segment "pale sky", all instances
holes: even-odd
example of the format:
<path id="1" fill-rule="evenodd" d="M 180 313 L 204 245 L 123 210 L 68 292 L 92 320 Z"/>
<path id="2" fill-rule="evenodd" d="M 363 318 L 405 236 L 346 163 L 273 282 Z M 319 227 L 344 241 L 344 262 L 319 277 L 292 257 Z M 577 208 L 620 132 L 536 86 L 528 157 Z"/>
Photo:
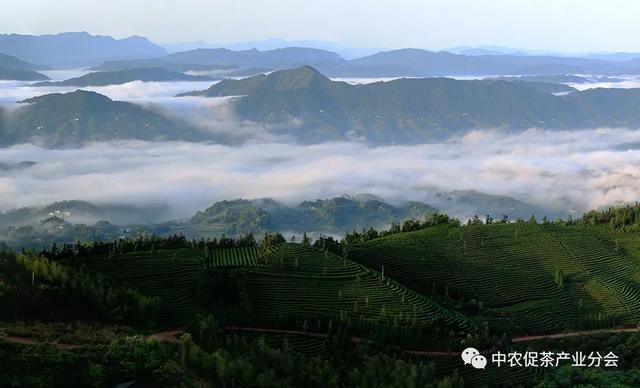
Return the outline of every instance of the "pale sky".
<path id="1" fill-rule="evenodd" d="M 172 43 L 188 41 L 206 41 L 212 43 L 226 43 L 277 38 L 289 40 L 316 39 L 335 42 L 348 46 L 391 48 L 411 47 L 435 49 L 457 46 L 501 45 L 527 49 L 539 49 L 572 52 L 640 51 L 640 1 L 629 0 L 365 0 L 86 0 L 0 0 L 0 33 L 42 34 L 69 31 L 82 31 L 119 37 L 142 35 L 158 43 Z"/>

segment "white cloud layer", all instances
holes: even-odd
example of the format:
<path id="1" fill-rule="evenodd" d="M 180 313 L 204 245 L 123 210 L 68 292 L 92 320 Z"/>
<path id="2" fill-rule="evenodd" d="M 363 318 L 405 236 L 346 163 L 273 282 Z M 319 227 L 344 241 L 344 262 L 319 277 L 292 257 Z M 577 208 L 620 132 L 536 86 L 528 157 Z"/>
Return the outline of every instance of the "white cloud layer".
<path id="1" fill-rule="evenodd" d="M 532 130 L 517 134 L 507 134 L 491 131 L 477 131 L 442 143 L 407 146 L 368 147 L 357 143 L 332 143 L 304 146 L 281 143 L 249 144 L 239 147 L 179 142 L 150 143 L 139 141 L 126 141 L 91 144 L 79 149 L 59 150 L 42 149 L 32 145 L 18 145 L 0 150 L 0 163 L 14 164 L 24 160 L 36 160 L 37 166 L 21 171 L 0 171 L 0 210 L 67 199 L 80 199 L 98 202 L 122 202 L 136 204 L 165 203 L 170 205 L 173 217 L 184 216 L 222 199 L 270 197 L 287 201 L 293 201 L 367 192 L 392 200 L 431 200 L 437 191 L 465 190 L 470 189 L 496 195 L 509 195 L 545 208 L 568 212 L 571 208 L 579 212 L 621 201 L 634 201 L 640 199 L 640 131 L 604 129 L 567 132 Z M 470 214 L 455 214 L 461 218 Z"/>

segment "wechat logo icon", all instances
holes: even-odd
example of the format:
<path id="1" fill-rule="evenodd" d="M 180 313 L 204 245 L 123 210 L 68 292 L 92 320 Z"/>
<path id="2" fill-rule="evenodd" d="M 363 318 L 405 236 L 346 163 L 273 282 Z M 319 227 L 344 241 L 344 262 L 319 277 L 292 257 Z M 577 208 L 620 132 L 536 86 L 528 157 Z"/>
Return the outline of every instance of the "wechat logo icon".
<path id="1" fill-rule="evenodd" d="M 477 349 L 473 348 L 467 348 L 462 352 L 461 357 L 465 365 L 469 364 L 476 369 L 485 369 L 487 362 L 486 357 L 482 356 Z"/>

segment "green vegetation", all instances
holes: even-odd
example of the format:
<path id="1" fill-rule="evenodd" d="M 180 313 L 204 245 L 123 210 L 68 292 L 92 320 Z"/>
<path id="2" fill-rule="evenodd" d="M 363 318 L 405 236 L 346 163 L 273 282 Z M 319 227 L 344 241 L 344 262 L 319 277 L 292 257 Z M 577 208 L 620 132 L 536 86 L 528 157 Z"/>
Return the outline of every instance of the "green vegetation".
<path id="1" fill-rule="evenodd" d="M 538 84 L 538 89 L 529 82 L 478 80 L 457 80 L 445 78 L 398 79 L 392 81 L 358 85 L 332 81 L 311 67 L 307 66 L 239 80 L 224 80 L 203 91 L 183 94 L 215 97 L 224 96 L 244 96 L 234 101 L 234 108 L 241 118 L 275 126 L 274 131 L 289 134 L 305 144 L 335 139 L 346 139 L 347 135 L 361 137 L 372 143 L 413 143 L 447 137 L 453 133 L 476 128 L 500 128 L 514 130 L 533 128 L 572 129 L 592 127 L 637 127 L 640 123 L 636 108 L 640 99 L 640 91 L 631 89 L 596 89 L 556 96 L 549 93 L 548 86 Z"/>
<path id="2" fill-rule="evenodd" d="M 636 203 L 633 205 L 628 205 L 623 207 L 611 208 L 601 211 L 592 211 L 585 213 L 581 221 L 582 223 L 594 225 L 599 224 L 610 224 L 611 229 L 615 230 L 633 232 L 640 232 L 640 203 Z"/>
<path id="3" fill-rule="evenodd" d="M 2 275 L 0 279 L 0 318 L 5 319 L 27 318 L 32 319 L 44 318 L 51 319 L 60 311 L 64 312 L 63 317 L 74 317 L 78 319 L 98 319 L 108 322 L 123 322 L 154 325 L 160 303 L 159 299 L 143 295 L 133 289 L 116 286 L 102 274 L 74 271 L 62 265 L 43 257 L 35 257 L 24 254 L 2 253 L 0 264 Z M 47 307 L 48 303 L 61 304 Z"/>
<path id="4" fill-rule="evenodd" d="M 394 206 L 370 195 L 352 197 L 344 196 L 325 200 L 305 201 L 292 207 L 271 199 L 220 201 L 203 211 L 197 212 L 186 225 L 178 225 L 171 231 L 184 233 L 192 236 L 229 235 L 258 234 L 277 231 L 340 233 L 349 230 L 367 227 L 383 228 L 394 222 L 400 222 L 412 218 L 421 219 L 437 210 L 422 202 L 411 202 Z"/>
<path id="5" fill-rule="evenodd" d="M 371 353 L 365 348 L 358 349 L 351 354 L 336 353 L 333 359 L 328 360 L 317 355 L 305 356 L 290 351 L 287 344 L 281 349 L 269 347 L 262 339 L 249 343 L 241 339 L 234 338 L 223 347 L 214 345 L 208 352 L 196 344 L 186 335 L 185 340 L 187 361 L 198 373 L 216 386 L 265 387 L 277 386 L 286 387 L 408 387 L 464 387 L 463 380 L 455 374 L 451 377 L 438 378 L 433 365 L 420 362 L 404 361 L 382 354 Z"/>
<path id="6" fill-rule="evenodd" d="M 608 327 L 619 325 L 635 324 L 640 316 L 640 288 L 638 284 L 640 269 L 637 263 L 637 234 L 618 234 L 600 226 L 518 223 L 469 226 L 462 228 L 442 226 L 380 238 L 353 245 L 348 253 L 350 257 L 372 268 L 380 269 L 382 265 L 389 276 L 426 295 L 447 295 L 483 308 L 482 314 L 492 332 L 527 333 Z"/>
<path id="7" fill-rule="evenodd" d="M 103 141 L 117 139 L 129 139 L 152 140 L 156 139 L 173 140 L 202 140 L 202 133 L 183 123 L 178 123 L 144 107 L 125 102 L 114 101 L 100 94 L 81 90 L 63 94 L 56 93 L 31 98 L 21 101 L 24 105 L 10 115 L 0 110 L 0 143 L 5 145 L 28 141 L 37 137 L 46 147 L 60 147 L 66 145 L 77 145 L 87 141 Z"/>
<path id="8" fill-rule="evenodd" d="M 106 385 L 135 379 L 153 386 L 301 386 L 380 386 L 433 387 L 505 385 L 551 387 L 578 384 L 633 386 L 637 382 L 638 333 L 590 332 L 587 337 L 515 338 L 519 336 L 635 326 L 640 318 L 640 236 L 635 228 L 637 205 L 600 212 L 590 212 L 577 221 L 500 220 L 473 218 L 465 225 L 443 214 L 434 213 L 421 220 L 410 219 L 380 232 L 372 228 L 349 232 L 340 242 L 331 237 L 311 238 L 305 234 L 299 243 L 288 243 L 281 234 L 207 240 L 190 240 L 180 236 L 55 245 L 37 254 L 27 250 L 19 255 L 2 248 L 0 295 L 4 322 L 0 323 L 0 361 L 5 360 L 1 383 L 29 386 L 59 386 L 72 376 L 77 382 L 92 379 Z M 490 365 L 484 372 L 462 365 L 458 352 L 469 345 L 490 352 L 497 350 L 614 351 L 620 358 L 619 369 L 578 370 L 566 367 L 556 369 L 500 368 Z M 32 368 L 39 359 L 38 372 L 26 375 L 18 369 L 19 362 Z M 54 369 L 73 365 L 77 370 L 70 376 L 60 376 Z"/>
<path id="9" fill-rule="evenodd" d="M 139 336 L 121 338 L 105 345 L 89 345 L 75 350 L 67 350 L 48 344 L 28 346 L 4 343 L 0 344 L 0 386 L 7 387 L 13 386 L 38 388 L 47 387 L 105 387 L 136 380 L 145 386 L 156 387 L 190 387 L 194 386 L 186 371 L 180 366 L 179 351 L 176 345 L 147 340 Z"/>

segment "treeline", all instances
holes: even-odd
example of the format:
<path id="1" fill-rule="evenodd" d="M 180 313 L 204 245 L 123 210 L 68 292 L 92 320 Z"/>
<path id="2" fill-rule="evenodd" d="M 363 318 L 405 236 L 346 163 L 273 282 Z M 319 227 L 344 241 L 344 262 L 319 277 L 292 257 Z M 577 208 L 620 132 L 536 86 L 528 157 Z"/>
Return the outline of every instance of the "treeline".
<path id="1" fill-rule="evenodd" d="M 40 251 L 41 256 L 54 260 L 72 260 L 99 255 L 107 255 L 110 257 L 118 257 L 131 252 L 152 251 L 170 249 L 190 249 L 213 250 L 219 248 L 225 248 L 255 246 L 258 244 L 252 234 L 233 238 L 222 235 L 220 238 L 206 239 L 188 239 L 182 235 L 175 235 L 164 237 L 154 235 L 148 236 L 141 236 L 135 239 L 121 239 L 108 242 L 95 241 L 93 242 L 77 242 L 73 244 L 63 244 L 60 246 L 54 243 L 50 248 Z"/>
<path id="2" fill-rule="evenodd" d="M 513 221 L 506 214 L 497 219 L 488 214 L 483 218 L 476 215 L 466 221 L 465 226 L 472 226 L 502 224 L 526 224 L 547 225 L 551 224 L 564 225 L 586 225 L 609 224 L 613 230 L 620 231 L 635 232 L 640 231 L 640 202 L 622 207 L 611 207 L 606 210 L 598 211 L 594 210 L 585 213 L 581 219 L 574 219 L 570 214 L 566 219 L 560 218 L 552 220 L 545 216 L 538 220 L 533 213 L 530 218 L 526 219 L 519 217 Z M 399 233 L 410 232 L 440 225 L 461 226 L 460 220 L 441 213 L 432 213 L 423 221 L 412 219 L 406 220 L 402 223 L 393 222 L 388 230 L 379 231 L 372 228 L 355 231 L 347 232 L 341 240 L 337 240 L 329 236 L 321 236 L 311 245 L 315 247 L 325 249 L 337 254 L 345 255 L 344 247 L 349 245 L 368 241 L 374 239 Z"/>
<path id="3" fill-rule="evenodd" d="M 81 306 L 83 311 L 88 311 L 96 314 L 98 318 L 107 321 L 154 325 L 157 317 L 160 305 L 160 299 L 145 296 L 132 289 L 120 287 L 113 284 L 103 275 L 72 270 L 60 264 L 43 257 L 39 257 L 22 254 L 14 255 L 10 257 L 5 256 L 4 260 L 14 260 L 15 264 L 2 265 L 2 278 L 13 279 L 13 286 L 17 288 L 38 290 L 44 288 L 49 292 L 53 290 L 65 297 L 78 303 L 70 303 L 69 308 L 77 309 Z M 62 308 L 65 306 L 56 306 Z"/>
<path id="4" fill-rule="evenodd" d="M 355 230 L 351 232 L 346 233 L 342 241 L 345 244 L 349 245 L 395 234 L 405 232 L 409 232 L 424 229 L 435 226 L 441 225 L 460 226 L 460 221 L 445 214 L 438 213 L 434 213 L 427 216 L 424 221 L 413 219 L 406 220 L 401 224 L 397 222 L 393 222 L 388 230 L 378 231 L 372 228 L 359 232 Z"/>
<path id="5" fill-rule="evenodd" d="M 608 224 L 614 230 L 621 231 L 636 232 L 640 231 L 640 203 L 636 202 L 635 204 L 622 207 L 610 207 L 609 209 L 600 211 L 593 210 L 584 214 L 581 221 L 585 224 L 589 225 L 604 224 Z"/>

